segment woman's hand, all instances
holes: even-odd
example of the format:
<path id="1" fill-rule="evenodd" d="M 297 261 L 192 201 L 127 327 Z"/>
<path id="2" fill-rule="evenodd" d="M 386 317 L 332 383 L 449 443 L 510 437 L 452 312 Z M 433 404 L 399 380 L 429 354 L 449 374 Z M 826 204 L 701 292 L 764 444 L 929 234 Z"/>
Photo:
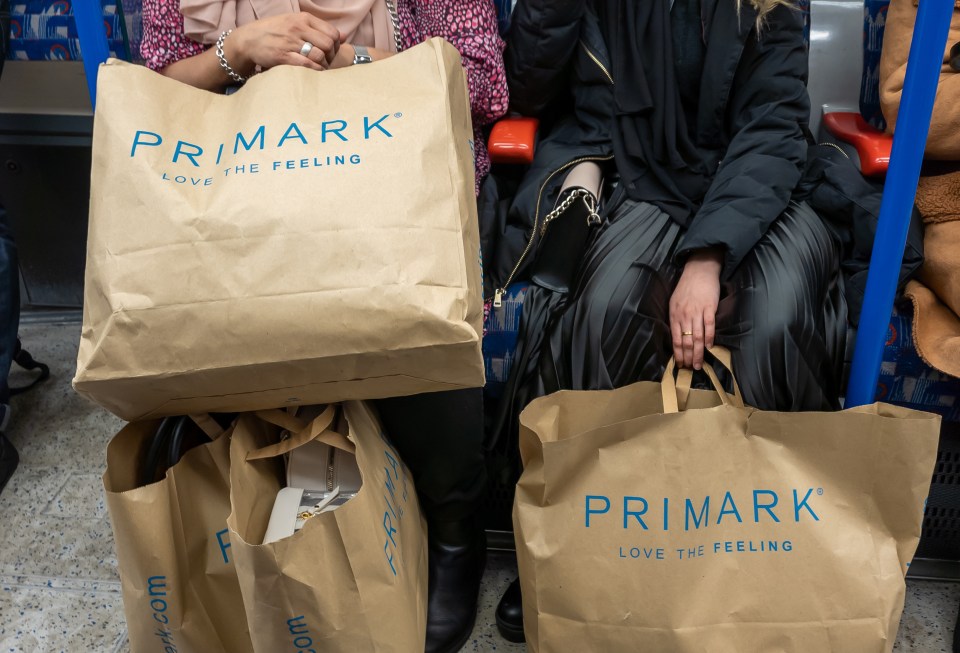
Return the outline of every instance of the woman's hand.
<path id="1" fill-rule="evenodd" d="M 720 292 L 720 275 L 722 267 L 722 252 L 712 249 L 699 251 L 690 255 L 670 301 L 669 316 L 674 354 L 678 364 L 686 368 L 701 369 L 704 355 L 704 347 L 712 347 L 714 343 L 716 317 Z"/>
<path id="2" fill-rule="evenodd" d="M 252 73 L 256 66 L 267 69 L 280 65 L 294 65 L 319 70 L 328 68 L 336 56 L 342 37 L 338 30 L 330 24 L 308 13 L 300 12 L 261 19 L 237 28 L 224 41 L 224 54 L 227 60 L 238 73 L 246 76 Z M 305 42 L 313 46 L 306 56 L 300 54 Z"/>

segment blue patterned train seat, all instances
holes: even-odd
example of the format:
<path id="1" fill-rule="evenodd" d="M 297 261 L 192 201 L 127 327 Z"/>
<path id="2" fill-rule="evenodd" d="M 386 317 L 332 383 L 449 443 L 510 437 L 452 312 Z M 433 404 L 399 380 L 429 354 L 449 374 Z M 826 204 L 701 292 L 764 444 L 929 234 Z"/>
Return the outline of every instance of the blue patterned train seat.
<path id="1" fill-rule="evenodd" d="M 863 72 L 859 104 L 861 114 L 868 123 L 881 130 L 885 130 L 886 124 L 880 108 L 879 73 L 882 43 L 889 3 L 889 0 L 865 0 L 864 6 L 863 65 Z"/>
<path id="2" fill-rule="evenodd" d="M 891 318 L 877 390 L 877 400 L 940 414 L 944 420 L 954 422 L 960 421 L 960 379 L 946 375 L 928 366 L 920 357 L 915 349 L 912 337 L 912 307 L 907 304 L 896 308 Z"/>
<path id="3" fill-rule="evenodd" d="M 522 307 L 528 284 L 520 283 L 510 286 L 504 295 L 501 307 L 492 307 L 485 313 L 484 326 L 485 333 L 482 346 L 486 375 L 485 395 L 492 400 L 500 397 L 509 376 L 513 361 L 517 343 L 522 312 Z"/>
<path id="4" fill-rule="evenodd" d="M 7 58 L 13 60 L 36 61 L 66 61 L 82 59 L 79 40 L 71 0 L 13 0 L 10 7 L 11 21 L 11 31 Z M 102 0 L 104 26 L 107 34 L 110 56 L 127 60 L 132 58 L 123 11 L 117 0 Z"/>

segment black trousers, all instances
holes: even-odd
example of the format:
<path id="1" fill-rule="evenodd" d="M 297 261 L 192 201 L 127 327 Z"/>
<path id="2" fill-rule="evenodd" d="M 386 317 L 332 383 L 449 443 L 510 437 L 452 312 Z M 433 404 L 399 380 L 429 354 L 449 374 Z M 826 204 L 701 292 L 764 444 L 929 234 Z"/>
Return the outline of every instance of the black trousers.
<path id="1" fill-rule="evenodd" d="M 429 523 L 473 518 L 484 495 L 486 478 L 484 447 L 482 388 L 477 388 L 386 399 L 375 402 L 385 429 L 413 476 L 421 506 Z"/>
<path id="2" fill-rule="evenodd" d="M 768 411 L 829 410 L 838 408 L 847 322 L 846 304 L 841 289 L 839 247 L 820 218 L 805 204 L 792 203 L 723 286 L 717 317 L 716 343 L 731 349 L 734 372 L 748 404 Z M 672 353 L 668 303 L 683 269 L 672 261 L 684 231 L 656 206 L 627 200 L 613 210 L 610 218 L 596 233 L 585 256 L 572 293 L 552 311 L 539 355 L 539 387 L 528 394 L 535 395 L 559 389 L 610 389 L 641 380 L 659 380 Z"/>

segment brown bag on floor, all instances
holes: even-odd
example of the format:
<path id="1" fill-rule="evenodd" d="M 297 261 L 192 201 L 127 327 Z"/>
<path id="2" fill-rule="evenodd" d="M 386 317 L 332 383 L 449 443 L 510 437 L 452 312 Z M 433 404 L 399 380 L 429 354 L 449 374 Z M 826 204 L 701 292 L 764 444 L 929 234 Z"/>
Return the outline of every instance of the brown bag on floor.
<path id="1" fill-rule="evenodd" d="M 144 459 L 149 441 L 158 428 L 158 420 L 128 424 L 107 446 L 107 469 L 103 479 L 115 542 L 131 651 L 136 652 L 175 650 L 179 653 L 243 653 L 252 651 L 226 520 L 229 513 L 229 456 L 230 436 L 208 418 L 197 420 L 215 441 L 191 449 L 157 482 L 139 487 L 137 462 Z"/>
<path id="2" fill-rule="evenodd" d="M 231 512 L 228 525 L 256 653 L 274 653 L 282 646 L 333 653 L 391 652 L 408 653 L 423 651 L 426 625 L 427 569 L 426 529 L 409 475 L 369 407 L 360 401 L 342 404 L 349 440 L 332 429 L 336 407 L 331 407 L 308 424 L 280 410 L 241 416 L 234 432 L 231 448 Z M 276 496 L 284 482 L 282 455 L 316 439 L 345 451 L 354 451 L 364 481 L 357 495 L 336 510 L 310 517 L 296 534 L 269 544 L 262 544 Z M 293 435 L 280 441 L 283 429 Z"/>
<path id="3" fill-rule="evenodd" d="M 606 653 L 883 653 L 893 649 L 905 596 L 904 576 L 919 541 L 924 504 L 936 459 L 940 417 L 880 403 L 836 413 L 776 413 L 746 408 L 738 396 L 689 389 L 689 372 L 674 383 L 672 362 L 662 384 L 646 382 L 607 392 L 561 392 L 532 402 L 521 416 L 521 451 L 524 467 L 513 512 L 528 645 L 536 652 L 602 651 Z"/>
<path id="4" fill-rule="evenodd" d="M 229 97 L 193 88 L 140 67 L 113 60 L 101 67 L 94 135 L 83 328 L 74 388 L 125 420 L 206 412 L 234 412 L 483 386 L 480 244 L 474 188 L 473 135 L 465 72 L 455 47 L 436 38 L 381 62 L 321 73 L 294 66 L 280 66 L 253 77 Z"/>

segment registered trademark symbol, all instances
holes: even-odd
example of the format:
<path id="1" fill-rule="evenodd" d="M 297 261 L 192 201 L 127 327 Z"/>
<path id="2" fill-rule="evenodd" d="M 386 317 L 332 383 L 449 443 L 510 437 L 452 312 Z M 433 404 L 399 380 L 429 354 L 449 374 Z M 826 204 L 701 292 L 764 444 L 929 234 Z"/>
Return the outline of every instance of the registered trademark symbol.
<path id="1" fill-rule="evenodd" d="M 823 488 L 818 488 L 817 490 L 817 494 L 820 496 L 821 496 L 825 493 L 824 492 Z"/>
<path id="2" fill-rule="evenodd" d="M 396 118 L 402 118 L 403 114 L 398 112 L 399 113 L 395 113 L 394 116 Z"/>

